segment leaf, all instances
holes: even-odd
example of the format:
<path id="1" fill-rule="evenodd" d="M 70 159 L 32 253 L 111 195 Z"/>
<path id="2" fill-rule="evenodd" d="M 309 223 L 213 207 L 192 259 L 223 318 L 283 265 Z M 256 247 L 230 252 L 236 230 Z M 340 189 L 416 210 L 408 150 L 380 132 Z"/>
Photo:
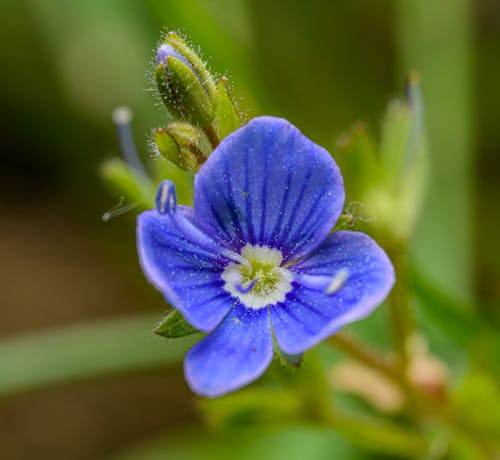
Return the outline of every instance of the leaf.
<path id="1" fill-rule="evenodd" d="M 177 338 L 189 336 L 201 333 L 191 326 L 184 318 L 181 313 L 177 310 L 173 310 L 167 314 L 165 318 L 158 324 L 154 331 L 158 335 L 167 338 Z"/>
<path id="2" fill-rule="evenodd" d="M 125 452 L 113 455 L 109 460 L 163 460 L 167 459 L 186 460 L 202 459 L 207 460 L 253 460 L 257 459 L 290 460 L 301 460 L 305 459 L 324 460 L 338 459 L 347 460 L 360 460 L 368 458 L 355 446 L 344 439 L 337 433 L 302 424 L 282 428 L 270 429 L 266 427 L 246 427 L 240 430 L 191 431 L 190 433 L 166 433 L 141 442 Z"/>
<path id="3" fill-rule="evenodd" d="M 137 316 L 125 317 L 73 325 L 67 327 L 20 335 L 0 342 L 0 398 L 27 391 L 40 389 L 52 385 L 121 373 L 172 366 L 180 362 L 187 351 L 199 338 L 191 337 L 172 341 L 165 347 L 165 342 L 154 338 L 150 332 L 156 317 L 155 313 Z"/>

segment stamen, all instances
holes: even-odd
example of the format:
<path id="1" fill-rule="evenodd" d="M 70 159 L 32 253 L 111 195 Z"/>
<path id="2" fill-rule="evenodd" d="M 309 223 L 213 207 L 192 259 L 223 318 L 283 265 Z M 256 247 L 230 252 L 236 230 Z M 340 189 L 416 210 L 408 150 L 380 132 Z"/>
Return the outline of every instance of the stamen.
<path id="1" fill-rule="evenodd" d="M 235 286 L 238 291 L 242 294 L 246 294 L 250 292 L 255 286 L 259 279 L 257 278 L 253 280 L 246 286 L 240 283 L 235 283 Z"/>
<path id="2" fill-rule="evenodd" d="M 133 138 L 131 127 L 131 122 L 133 118 L 132 111 L 127 107 L 117 107 L 112 113 L 112 119 L 116 127 L 119 142 L 122 154 L 125 161 L 134 170 L 147 177 L 147 174 L 138 155 Z"/>
<path id="3" fill-rule="evenodd" d="M 283 259 L 281 252 L 273 248 L 247 244 L 242 248 L 241 252 L 233 263 L 229 263 L 221 274 L 221 278 L 225 281 L 224 289 L 239 300 L 248 308 L 258 309 L 284 301 L 286 296 L 292 289 L 293 274 L 288 270 L 280 266 Z"/>
<path id="4" fill-rule="evenodd" d="M 156 205 L 157 209 L 160 214 L 165 214 L 172 215 L 176 212 L 177 203 L 176 192 L 174 183 L 168 180 L 164 180 L 160 185 L 156 198 Z"/>
<path id="5" fill-rule="evenodd" d="M 343 287 L 343 286 L 347 280 L 349 275 L 349 271 L 347 269 L 343 268 L 342 268 L 335 274 L 330 283 L 327 287 L 325 291 L 326 295 L 331 295 L 333 294 Z"/>

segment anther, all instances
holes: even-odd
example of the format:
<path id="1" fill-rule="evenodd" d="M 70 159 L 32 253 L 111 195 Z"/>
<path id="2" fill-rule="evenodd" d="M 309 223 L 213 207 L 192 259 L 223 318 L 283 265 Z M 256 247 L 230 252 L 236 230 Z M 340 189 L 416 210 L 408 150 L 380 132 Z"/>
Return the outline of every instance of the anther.
<path id="1" fill-rule="evenodd" d="M 239 282 L 235 283 L 235 286 L 238 291 L 242 294 L 246 294 L 250 292 L 255 286 L 258 281 L 258 279 L 253 279 L 249 284 L 245 286 Z"/>
<path id="2" fill-rule="evenodd" d="M 325 294 L 329 295 L 333 294 L 343 287 L 348 278 L 349 274 L 349 270 L 342 268 L 336 273 L 327 287 L 325 291 Z"/>
<path id="3" fill-rule="evenodd" d="M 177 203 L 176 192 L 174 183 L 168 180 L 164 180 L 160 185 L 155 201 L 157 210 L 160 214 L 165 214 L 172 215 L 176 212 Z"/>

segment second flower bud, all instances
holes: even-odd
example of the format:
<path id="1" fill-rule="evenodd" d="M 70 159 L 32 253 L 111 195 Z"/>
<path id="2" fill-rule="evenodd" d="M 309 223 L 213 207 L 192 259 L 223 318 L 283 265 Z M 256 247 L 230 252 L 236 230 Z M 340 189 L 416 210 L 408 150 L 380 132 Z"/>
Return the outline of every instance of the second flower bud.
<path id="1" fill-rule="evenodd" d="M 155 75 L 156 84 L 163 102 L 169 111 L 174 117 L 202 127 L 207 126 L 213 122 L 215 117 L 216 85 L 202 60 L 177 34 L 170 32 L 164 43 L 158 48 L 156 57 L 157 65 Z"/>

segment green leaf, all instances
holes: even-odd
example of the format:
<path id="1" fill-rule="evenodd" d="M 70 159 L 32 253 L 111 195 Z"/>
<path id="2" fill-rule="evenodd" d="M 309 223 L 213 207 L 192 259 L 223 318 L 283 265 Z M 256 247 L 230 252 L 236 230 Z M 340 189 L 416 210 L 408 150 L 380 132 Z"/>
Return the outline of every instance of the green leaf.
<path id="1" fill-rule="evenodd" d="M 227 78 L 223 77 L 219 80 L 216 103 L 216 116 L 219 136 L 221 140 L 236 130 L 241 126 L 240 119 L 229 91 L 229 87 Z"/>
<path id="2" fill-rule="evenodd" d="M 181 313 L 177 310 L 173 310 L 158 324 L 154 331 L 158 335 L 167 338 L 177 338 L 189 336 L 201 333 L 191 326 L 184 318 Z"/>
<path id="3" fill-rule="evenodd" d="M 337 433 L 321 429 L 314 428 L 309 425 L 302 424 L 272 429 L 268 427 L 246 427 L 240 430 L 191 431 L 190 433 L 167 433 L 160 435 L 134 446 L 125 452 L 113 455 L 109 460 L 163 460 L 167 459 L 186 460 L 196 460 L 200 459 L 209 460 L 253 460 L 257 459 L 268 460 L 301 460 L 305 459 L 324 460 L 338 459 L 345 460 L 365 460 L 369 458 L 355 446 L 344 439 Z"/>
<path id="4" fill-rule="evenodd" d="M 192 337 L 166 342 L 154 337 L 151 333 L 151 326 L 157 318 L 156 313 L 138 316 L 125 317 L 109 320 L 97 321 L 17 336 L 0 342 L 0 398 L 53 385 L 121 373 L 134 372 L 157 368 L 164 368 L 179 363 L 187 351 L 199 338 Z"/>

